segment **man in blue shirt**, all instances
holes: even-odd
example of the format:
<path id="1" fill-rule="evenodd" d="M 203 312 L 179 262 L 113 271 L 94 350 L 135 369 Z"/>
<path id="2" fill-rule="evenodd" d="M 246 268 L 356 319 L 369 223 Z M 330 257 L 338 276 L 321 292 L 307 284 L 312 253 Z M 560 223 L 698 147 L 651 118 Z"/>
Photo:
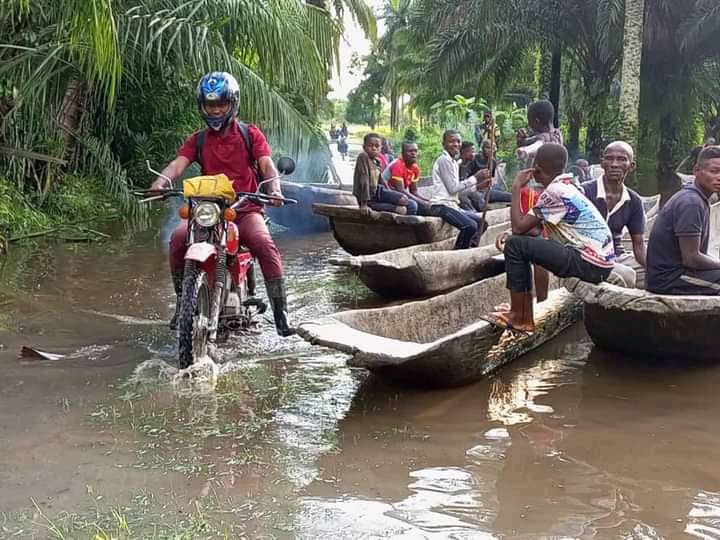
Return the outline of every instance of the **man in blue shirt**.
<path id="1" fill-rule="evenodd" d="M 620 140 L 607 145 L 600 162 L 605 174 L 600 179 L 587 182 L 582 184 L 586 197 L 590 199 L 606 220 L 613 236 L 614 248 L 619 263 L 626 259 L 622 243 L 623 232 L 627 228 L 632 241 L 633 253 L 636 260 L 642 267 L 646 267 L 645 228 L 646 221 L 641 198 L 637 193 L 625 185 L 625 179 L 635 169 L 634 152 L 630 145 Z"/>
<path id="2" fill-rule="evenodd" d="M 720 260 L 715 256 L 708 255 L 710 226 L 710 208 L 709 199 L 713 193 L 720 193 L 720 146 L 710 146 L 700 152 L 695 169 L 695 183 L 682 189 L 669 200 L 659 213 L 649 239 L 647 258 L 647 289 L 652 293 L 675 295 L 720 295 Z"/>

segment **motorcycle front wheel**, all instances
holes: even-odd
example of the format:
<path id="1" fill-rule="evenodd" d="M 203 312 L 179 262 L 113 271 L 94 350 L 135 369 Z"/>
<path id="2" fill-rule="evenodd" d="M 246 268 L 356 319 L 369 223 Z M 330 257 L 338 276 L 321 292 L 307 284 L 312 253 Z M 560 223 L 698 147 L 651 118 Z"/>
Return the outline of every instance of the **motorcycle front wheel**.
<path id="1" fill-rule="evenodd" d="M 207 354 L 208 334 L 210 319 L 210 310 L 211 298 L 207 275 L 195 261 L 188 261 L 185 266 L 183 282 L 183 290 L 177 327 L 178 331 L 178 359 L 180 368 L 184 369 L 190 366 L 194 360 Z"/>

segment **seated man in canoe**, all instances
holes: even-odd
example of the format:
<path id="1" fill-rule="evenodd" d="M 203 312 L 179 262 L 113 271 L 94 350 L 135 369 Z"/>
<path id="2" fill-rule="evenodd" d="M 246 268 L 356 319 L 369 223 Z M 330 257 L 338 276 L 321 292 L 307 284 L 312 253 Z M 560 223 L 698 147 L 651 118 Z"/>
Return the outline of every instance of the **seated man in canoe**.
<path id="1" fill-rule="evenodd" d="M 416 213 L 418 207 L 427 207 L 428 201 L 420 195 L 417 188 L 417 184 L 420 178 L 420 170 L 417 160 L 419 150 L 417 144 L 410 142 L 403 142 L 401 148 L 401 157 L 392 160 L 384 170 L 381 176 L 381 182 L 388 188 L 406 197 L 414 206 Z"/>
<path id="2" fill-rule="evenodd" d="M 443 152 L 434 163 L 432 174 L 433 184 L 433 195 L 429 202 L 432 207 L 419 207 L 419 214 L 440 217 L 446 222 L 460 230 L 455 249 L 463 249 L 471 247 L 477 241 L 477 237 L 484 232 L 486 225 L 478 213 L 460 209 L 459 195 L 486 189 L 492 181 L 489 170 L 483 169 L 466 179 L 460 180 L 458 159 L 461 145 L 461 136 L 456 130 L 447 130 L 443 135 Z"/>
<path id="3" fill-rule="evenodd" d="M 608 145 L 605 149 L 600 163 L 605 174 L 600 179 L 582 183 L 585 194 L 597 208 L 606 220 L 613 236 L 614 248 L 618 263 L 629 260 L 630 255 L 624 253 L 622 242 L 623 233 L 626 228 L 631 238 L 634 258 L 640 266 L 646 267 L 645 229 L 646 219 L 641 198 L 636 192 L 625 185 L 625 180 L 630 173 L 635 170 L 634 151 L 628 143 L 621 141 L 616 141 Z"/>
<path id="4" fill-rule="evenodd" d="M 715 193 L 720 193 L 720 146 L 708 146 L 701 151 L 694 169 L 695 181 L 693 185 L 684 187 L 671 198 L 659 212 L 649 239 L 647 258 L 647 290 L 657 294 L 682 295 L 720 295 L 720 260 L 708 254 L 710 227 L 710 197 Z"/>
<path id="5" fill-rule="evenodd" d="M 510 311 L 501 311 L 490 314 L 484 319 L 501 328 L 531 333 L 535 329 L 533 308 L 531 264 L 539 265 L 561 278 L 574 277 L 592 283 L 599 283 L 607 279 L 613 269 L 615 258 L 612 235 L 606 222 L 598 210 L 583 194 L 574 182 L 572 175 L 564 174 L 568 158 L 567 150 L 562 145 L 551 143 L 540 147 L 537 152 L 534 168 L 521 171 L 512 186 L 511 222 L 513 235 L 508 238 L 504 249 L 507 278 L 507 286 L 510 291 Z M 523 214 L 521 207 L 521 192 L 533 178 L 545 187 L 530 213 Z M 541 224 L 549 234 L 549 239 L 525 235 Z"/>
<path id="6" fill-rule="evenodd" d="M 413 142 L 403 142 L 401 157 L 393 161 L 383 173 L 382 178 L 390 188 L 405 196 L 417 205 L 417 214 L 422 216 L 439 217 L 446 222 L 460 230 L 454 249 L 465 249 L 477 244 L 479 231 L 484 231 L 481 217 L 476 212 L 466 212 L 460 209 L 456 198 L 455 201 L 438 198 L 428 199 L 420 195 L 417 188 L 417 183 L 420 177 L 420 170 L 417 164 L 418 146 Z M 482 189 L 490 181 L 488 172 L 484 171 L 477 174 L 478 178 L 485 178 L 479 185 L 476 178 L 472 177 L 473 190 L 479 189 L 475 185 Z M 458 177 L 458 165 L 456 161 L 450 158 L 447 152 L 453 171 L 447 175 L 453 178 L 456 184 L 460 184 Z M 460 138 L 458 134 L 451 143 L 456 155 L 460 145 Z"/>
<path id="7" fill-rule="evenodd" d="M 381 182 L 381 161 L 379 157 L 381 150 L 381 137 L 377 134 L 372 132 L 365 135 L 363 142 L 363 151 L 357 156 L 354 173 L 353 192 L 358 202 L 361 214 L 369 216 L 372 210 L 412 215 L 417 212 L 417 204 L 405 196 L 390 189 Z"/>
<path id="8" fill-rule="evenodd" d="M 492 161 L 493 165 L 490 177 L 495 178 L 497 166 L 492 150 L 492 142 L 488 140 L 484 140 L 481 146 L 481 152 L 475 154 L 475 144 L 471 141 L 463 141 L 461 145 L 459 167 L 460 179 L 464 180 L 484 169 L 490 169 L 488 164 Z M 460 205 L 463 210 L 476 211 L 482 211 L 484 208 L 485 193 L 475 190 L 459 195 Z M 490 203 L 501 202 L 511 203 L 511 194 L 505 190 L 493 186 L 490 190 L 490 198 Z"/>

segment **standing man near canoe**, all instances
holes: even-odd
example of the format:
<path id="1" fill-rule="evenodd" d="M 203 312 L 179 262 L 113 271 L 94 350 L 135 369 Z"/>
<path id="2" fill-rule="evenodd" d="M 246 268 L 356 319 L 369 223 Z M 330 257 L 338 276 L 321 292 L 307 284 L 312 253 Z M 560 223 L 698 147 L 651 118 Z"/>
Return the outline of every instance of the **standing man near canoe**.
<path id="1" fill-rule="evenodd" d="M 607 279 L 613 269 L 615 257 L 612 236 L 607 224 L 598 210 L 581 192 L 573 181 L 572 175 L 564 174 L 568 158 L 567 150 L 562 145 L 551 143 L 542 145 L 537 151 L 534 168 L 521 171 L 512 185 L 511 223 L 513 235 L 507 240 L 504 249 L 508 287 L 511 299 L 510 311 L 501 311 L 489 314 L 485 319 L 492 324 L 501 328 L 523 332 L 533 332 L 535 328 L 533 309 L 532 284 L 532 263 L 541 266 L 559 277 L 575 277 L 591 283 L 599 283 Z M 531 212 L 523 214 L 521 207 L 521 192 L 533 178 L 545 187 Z M 542 224 L 549 233 L 549 239 L 527 236 L 526 233 Z"/>
<path id="2" fill-rule="evenodd" d="M 709 146 L 701 151 L 694 169 L 695 177 L 694 184 L 684 187 L 669 200 L 659 213 L 649 239 L 647 258 L 647 289 L 652 293 L 675 295 L 720 295 L 720 260 L 708 254 L 710 222 L 710 196 L 720 192 L 720 146 Z"/>
<path id="3" fill-rule="evenodd" d="M 646 220 L 641 198 L 636 192 L 625 185 L 625 180 L 629 174 L 635 170 L 634 151 L 628 143 L 621 141 L 611 143 L 605 148 L 601 161 L 604 174 L 600 179 L 582 183 L 585 194 L 594 204 L 606 220 L 613 235 L 614 249 L 619 263 L 629 258 L 624 252 L 622 241 L 623 232 L 627 228 L 631 238 L 634 258 L 641 267 L 646 267 L 645 226 Z"/>

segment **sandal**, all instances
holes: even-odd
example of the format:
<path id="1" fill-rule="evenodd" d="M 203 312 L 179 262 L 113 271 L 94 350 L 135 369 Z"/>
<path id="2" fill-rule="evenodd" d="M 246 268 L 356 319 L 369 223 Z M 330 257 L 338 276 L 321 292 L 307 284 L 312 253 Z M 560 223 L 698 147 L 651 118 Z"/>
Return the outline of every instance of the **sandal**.
<path id="1" fill-rule="evenodd" d="M 531 336 L 533 332 L 528 331 L 515 328 L 509 319 L 507 312 L 493 312 L 479 318 L 497 328 L 527 337 Z"/>

